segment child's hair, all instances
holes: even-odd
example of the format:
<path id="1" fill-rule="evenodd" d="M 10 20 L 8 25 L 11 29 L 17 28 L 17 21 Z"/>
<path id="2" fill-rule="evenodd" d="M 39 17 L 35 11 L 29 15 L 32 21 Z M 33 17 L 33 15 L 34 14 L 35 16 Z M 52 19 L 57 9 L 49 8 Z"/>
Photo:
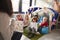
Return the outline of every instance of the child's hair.
<path id="1" fill-rule="evenodd" d="M 36 17 L 38 18 L 38 15 L 33 16 Z"/>
<path id="2" fill-rule="evenodd" d="M 37 23 L 37 18 L 33 18 L 32 21 L 35 20 Z"/>
<path id="3" fill-rule="evenodd" d="M 43 17 L 43 19 L 47 19 L 47 17 Z"/>
<path id="4" fill-rule="evenodd" d="M 20 15 L 15 16 L 18 17 L 22 17 L 22 15 L 18 14 Z"/>
<path id="5" fill-rule="evenodd" d="M 19 20 L 23 20 L 22 16 L 23 15 L 19 14 L 16 16 L 18 20 L 18 17 L 20 17 Z"/>
<path id="6" fill-rule="evenodd" d="M 47 21 L 49 19 L 46 17 L 42 17 L 44 18 L 42 19 Z"/>
<path id="7" fill-rule="evenodd" d="M 29 16 L 27 15 L 25 15 L 25 20 L 27 17 L 27 20 L 29 20 Z"/>
<path id="8" fill-rule="evenodd" d="M 38 19 L 38 15 L 34 15 L 34 17 L 37 21 Z"/>
<path id="9" fill-rule="evenodd" d="M 17 15 L 16 17 L 20 16 L 21 15 Z"/>

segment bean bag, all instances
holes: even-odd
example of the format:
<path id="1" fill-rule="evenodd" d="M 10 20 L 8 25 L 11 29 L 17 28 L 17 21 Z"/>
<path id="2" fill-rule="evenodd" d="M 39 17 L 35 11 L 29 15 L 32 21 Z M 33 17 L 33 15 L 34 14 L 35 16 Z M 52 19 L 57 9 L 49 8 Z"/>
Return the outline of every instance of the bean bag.
<path id="1" fill-rule="evenodd" d="M 48 32 L 48 27 L 43 27 L 41 31 L 42 34 L 47 34 Z"/>

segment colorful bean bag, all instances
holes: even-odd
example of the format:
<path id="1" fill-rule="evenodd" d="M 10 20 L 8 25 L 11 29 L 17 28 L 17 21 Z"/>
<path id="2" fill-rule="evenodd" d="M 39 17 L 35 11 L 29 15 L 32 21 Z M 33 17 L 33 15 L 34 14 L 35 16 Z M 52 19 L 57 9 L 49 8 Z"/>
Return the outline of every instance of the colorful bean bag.
<path id="1" fill-rule="evenodd" d="M 43 27 L 41 31 L 42 34 L 47 34 L 48 32 L 48 27 Z"/>
<path id="2" fill-rule="evenodd" d="M 48 32 L 48 27 L 42 27 L 44 28 L 40 27 L 39 26 L 38 31 L 40 34 L 48 34 L 49 30 Z"/>

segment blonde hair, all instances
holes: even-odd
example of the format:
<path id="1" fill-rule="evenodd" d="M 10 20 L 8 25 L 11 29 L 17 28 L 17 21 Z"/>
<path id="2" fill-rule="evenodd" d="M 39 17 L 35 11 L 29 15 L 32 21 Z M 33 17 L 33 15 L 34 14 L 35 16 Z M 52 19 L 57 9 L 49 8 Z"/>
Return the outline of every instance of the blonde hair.
<path id="1" fill-rule="evenodd" d="M 47 20 L 48 18 L 47 17 L 43 17 L 43 20 Z"/>
<path id="2" fill-rule="evenodd" d="M 27 20 L 29 20 L 29 16 L 27 15 L 25 15 L 25 20 L 27 17 Z"/>

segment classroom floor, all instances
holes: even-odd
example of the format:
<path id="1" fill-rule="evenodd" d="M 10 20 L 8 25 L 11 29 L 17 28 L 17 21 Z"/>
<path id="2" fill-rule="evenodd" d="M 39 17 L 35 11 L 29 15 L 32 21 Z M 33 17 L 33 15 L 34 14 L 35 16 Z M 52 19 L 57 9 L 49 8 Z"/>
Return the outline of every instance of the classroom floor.
<path id="1" fill-rule="evenodd" d="M 24 35 L 22 35 L 21 40 L 31 40 L 28 38 Z"/>
<path id="2" fill-rule="evenodd" d="M 60 30 L 56 30 L 51 32 L 52 32 L 41 37 L 39 39 L 36 40 L 60 40 Z M 26 37 L 25 35 L 24 35 L 21 37 L 21 40 L 32 40 Z M 0 40 L 3 40 L 3 38 L 2 37 L 0 37 Z M 0 35 L 1 36 L 1 35 Z"/>
<path id="3" fill-rule="evenodd" d="M 38 39 L 36 40 L 60 40 L 60 30 L 54 30 L 56 31 L 52 31 L 51 33 L 45 35 Z M 23 35 L 21 39 L 22 40 L 30 40 L 30 39 Z"/>
<path id="4" fill-rule="evenodd" d="M 42 37 L 37 40 L 60 40 L 60 30 L 56 30 L 48 34 L 43 36 L 44 37 Z"/>

